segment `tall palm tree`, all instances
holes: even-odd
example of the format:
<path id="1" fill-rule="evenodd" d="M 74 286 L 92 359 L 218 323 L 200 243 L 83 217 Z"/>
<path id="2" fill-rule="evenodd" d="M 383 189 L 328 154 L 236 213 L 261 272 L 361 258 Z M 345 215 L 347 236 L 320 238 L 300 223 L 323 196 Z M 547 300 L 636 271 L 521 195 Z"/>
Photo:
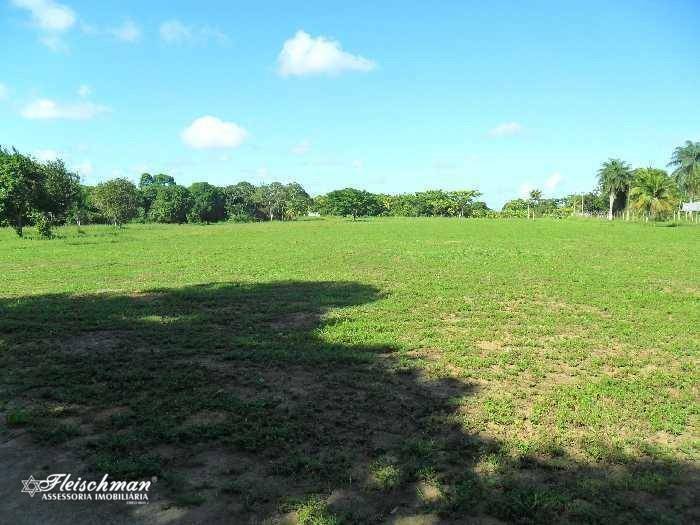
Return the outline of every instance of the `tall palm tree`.
<path id="1" fill-rule="evenodd" d="M 598 172 L 598 176 L 602 190 L 609 195 L 609 206 L 608 219 L 613 220 L 613 206 L 616 194 L 622 191 L 629 191 L 630 186 L 633 176 L 630 166 L 625 162 L 619 159 L 610 159 L 604 163 Z"/>
<path id="2" fill-rule="evenodd" d="M 659 214 L 670 213 L 674 210 L 678 202 L 677 195 L 677 187 L 673 179 L 663 170 L 652 168 L 641 168 L 636 171 L 636 176 L 632 184 L 630 195 L 632 206 L 636 209 L 644 212 L 653 219 Z"/>
<path id="3" fill-rule="evenodd" d="M 692 199 L 700 190 L 700 142 L 694 142 L 687 140 L 684 145 L 675 148 L 668 166 L 674 166 L 675 170 L 672 173 L 680 189 Z"/>

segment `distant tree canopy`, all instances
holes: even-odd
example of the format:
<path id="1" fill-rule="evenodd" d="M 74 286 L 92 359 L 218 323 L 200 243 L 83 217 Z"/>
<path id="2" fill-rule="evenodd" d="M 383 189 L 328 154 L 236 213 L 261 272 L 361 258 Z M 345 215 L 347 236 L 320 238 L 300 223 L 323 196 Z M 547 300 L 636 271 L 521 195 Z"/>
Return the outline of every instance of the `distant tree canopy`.
<path id="1" fill-rule="evenodd" d="M 62 161 L 53 161 L 42 164 L 27 156 L 21 154 L 14 149 L 10 151 L 0 148 L 0 225 L 3 221 L 13 227 L 19 236 L 23 236 L 23 229 L 26 224 L 37 220 L 36 217 L 42 216 L 49 228 L 52 221 L 64 221 L 79 193 L 79 180 L 77 175 L 68 171 Z"/>
<path id="2" fill-rule="evenodd" d="M 603 164 L 598 172 L 599 183 L 601 192 L 606 193 L 609 198 L 608 219 L 613 220 L 614 205 L 617 195 L 621 194 L 628 195 L 633 177 L 631 167 L 625 162 L 620 159 L 610 159 Z"/>
<path id="3" fill-rule="evenodd" d="M 441 190 L 432 190 L 407 194 L 390 195 L 386 194 L 375 194 L 362 190 L 351 188 L 333 191 L 314 199 L 314 210 L 323 215 L 347 216 L 354 218 L 365 216 L 432 216 L 459 217 L 486 216 L 490 211 L 485 203 L 474 201 L 481 194 L 475 190 L 465 190 L 448 192 Z"/>
<path id="4" fill-rule="evenodd" d="M 546 198 L 540 190 L 532 190 L 528 196 L 507 201 L 500 212 L 493 211 L 479 198 L 482 193 L 471 189 L 453 191 L 435 190 L 396 194 L 373 193 L 355 188 L 345 188 L 312 198 L 300 184 L 274 182 L 257 186 L 245 181 L 222 187 L 205 182 L 195 182 L 188 187 L 180 186 L 171 175 L 142 173 L 137 186 L 122 177 L 91 186 L 81 185 L 78 175 L 66 168 L 62 160 L 40 162 L 13 149 L 0 148 L 0 226 L 11 226 L 21 237 L 27 225 L 35 226 L 41 236 L 51 237 L 51 226 L 71 222 L 80 225 L 84 223 L 108 223 L 119 225 L 129 221 L 172 223 L 208 223 L 226 220 L 238 222 L 265 220 L 292 220 L 313 213 L 356 218 L 368 216 L 449 217 L 561 217 L 573 214 L 600 215 L 606 213 L 611 220 L 620 210 L 653 219 L 666 218 L 677 211 L 679 203 L 697 198 L 700 193 L 700 142 L 687 142 L 673 151 L 669 165 L 674 168 L 670 176 L 665 171 L 652 168 L 633 169 L 621 159 L 608 159 L 598 171 L 598 186 L 592 191 L 560 198 Z"/>
<path id="5" fill-rule="evenodd" d="M 691 201 L 700 194 L 700 142 L 696 142 L 686 141 L 684 145 L 676 148 L 673 153 L 669 165 L 675 168 L 672 174 L 681 194 L 688 197 Z"/>
<path id="6" fill-rule="evenodd" d="M 80 180 L 78 175 L 67 170 L 62 160 L 54 160 L 44 164 L 43 169 L 45 177 L 44 181 L 45 187 L 45 203 L 44 210 L 49 214 L 52 221 L 61 223 L 67 219 L 74 204 L 78 199 L 81 193 Z"/>
<path id="7" fill-rule="evenodd" d="M 139 190 L 141 201 L 141 207 L 142 215 L 144 219 L 148 218 L 151 210 L 151 207 L 157 196 L 159 188 L 167 187 L 175 185 L 175 181 L 173 177 L 165 174 L 152 175 L 148 173 L 143 173 L 140 178 L 139 186 Z"/>
<path id="8" fill-rule="evenodd" d="M 173 184 L 158 187 L 148 213 L 148 217 L 152 222 L 167 223 L 176 223 L 180 224 L 187 221 L 187 216 L 192 207 L 192 199 L 191 192 L 186 188 L 179 185 Z"/>
<path id="9" fill-rule="evenodd" d="M 364 190 L 360 190 L 352 188 L 346 188 L 341 190 L 332 191 L 325 196 L 324 207 L 320 212 L 327 215 L 346 216 L 351 216 L 354 221 L 357 217 L 377 215 L 381 215 L 381 205 L 378 196 Z"/>
<path id="10" fill-rule="evenodd" d="M 257 208 L 254 198 L 256 188 L 251 184 L 247 182 L 240 182 L 240 183 L 228 186 L 224 188 L 224 204 L 226 213 L 229 219 L 235 222 L 245 222 L 254 220 L 256 218 Z"/>
<path id="11" fill-rule="evenodd" d="M 209 223 L 219 221 L 225 219 L 225 203 L 223 190 L 206 182 L 198 182 L 193 184 L 188 188 L 191 200 L 191 206 L 187 216 L 189 222 L 194 222 Z"/>
<path id="12" fill-rule="evenodd" d="M 679 201 L 678 196 L 679 191 L 677 186 L 674 181 L 664 170 L 652 168 L 641 168 L 635 170 L 630 193 L 631 206 L 635 209 L 643 212 L 644 214 L 653 219 L 660 215 L 668 214 L 676 209 Z"/>
<path id="13" fill-rule="evenodd" d="M 136 186 L 129 180 L 122 178 L 117 178 L 97 185 L 92 192 L 92 198 L 95 205 L 102 215 L 115 225 L 121 225 L 135 217 L 138 211 L 139 201 L 139 195 Z"/>

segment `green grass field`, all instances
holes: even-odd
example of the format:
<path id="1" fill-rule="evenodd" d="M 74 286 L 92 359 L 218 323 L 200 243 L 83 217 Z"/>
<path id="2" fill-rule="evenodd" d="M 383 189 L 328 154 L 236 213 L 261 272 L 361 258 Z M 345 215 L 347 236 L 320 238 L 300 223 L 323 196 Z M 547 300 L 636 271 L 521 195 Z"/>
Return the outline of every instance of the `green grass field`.
<path id="1" fill-rule="evenodd" d="M 0 426 L 0 438 L 27 430 L 34 448 L 62 451 L 76 460 L 76 470 L 134 478 L 157 476 L 155 509 L 187 519 L 247 523 L 253 519 L 307 523 L 461 523 L 468 517 L 516 522 L 676 523 L 698 521 L 699 476 L 700 228 L 576 220 L 386 219 L 355 221 L 334 220 L 207 226 L 130 225 L 118 231 L 108 227 L 64 228 L 53 241 L 20 240 L 9 230 L 0 230 L 0 409 L 7 424 Z"/>

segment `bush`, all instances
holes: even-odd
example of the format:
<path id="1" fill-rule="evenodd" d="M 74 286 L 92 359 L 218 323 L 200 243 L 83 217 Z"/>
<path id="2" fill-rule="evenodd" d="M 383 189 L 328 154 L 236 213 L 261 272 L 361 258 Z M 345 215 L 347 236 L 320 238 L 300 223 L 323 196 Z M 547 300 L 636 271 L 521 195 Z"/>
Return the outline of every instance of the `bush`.
<path id="1" fill-rule="evenodd" d="M 252 222 L 256 220 L 255 217 L 245 211 L 237 210 L 233 213 L 229 212 L 228 219 L 229 221 L 237 223 Z"/>
<path id="2" fill-rule="evenodd" d="M 52 227 L 52 222 L 50 218 L 43 213 L 37 212 L 31 216 L 40 239 L 49 239 L 53 238 Z"/>

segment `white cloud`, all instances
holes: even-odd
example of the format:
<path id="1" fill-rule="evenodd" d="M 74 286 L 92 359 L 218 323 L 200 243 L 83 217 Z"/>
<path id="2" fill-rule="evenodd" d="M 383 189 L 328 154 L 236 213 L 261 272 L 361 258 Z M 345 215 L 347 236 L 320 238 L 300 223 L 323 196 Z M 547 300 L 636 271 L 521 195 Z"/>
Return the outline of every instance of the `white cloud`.
<path id="1" fill-rule="evenodd" d="M 1 83 L 0 84 L 0 100 L 4 100 L 8 98 L 9 94 L 9 90 L 5 84 Z"/>
<path id="2" fill-rule="evenodd" d="M 38 150 L 34 152 L 34 156 L 37 160 L 41 162 L 45 162 L 57 160 L 61 156 L 59 152 L 55 150 L 51 149 L 41 149 L 43 150 Z"/>
<path id="3" fill-rule="evenodd" d="M 520 133 L 523 129 L 522 125 L 517 122 L 507 122 L 499 125 L 489 131 L 489 135 L 493 137 L 498 137 L 509 136 L 514 135 Z"/>
<path id="4" fill-rule="evenodd" d="M 40 38 L 39 41 L 45 46 L 49 49 L 54 52 L 68 52 L 68 45 L 66 44 L 61 36 L 53 35 L 47 35 Z"/>
<path id="5" fill-rule="evenodd" d="M 364 162 L 361 160 L 357 159 L 352 161 L 351 166 L 357 170 L 362 170 L 364 167 Z"/>
<path id="6" fill-rule="evenodd" d="M 229 42 L 229 38 L 223 33 L 217 29 L 205 26 L 203 27 L 197 27 L 189 26 L 176 19 L 172 19 L 162 22 L 159 28 L 160 39 L 169 44 L 179 44 L 196 42 L 201 43 L 211 40 L 223 45 Z"/>
<path id="7" fill-rule="evenodd" d="M 529 183 L 524 183 L 520 185 L 519 190 L 519 194 L 521 198 L 525 199 L 529 198 L 529 195 L 532 190 L 535 189 L 533 185 Z"/>
<path id="8" fill-rule="evenodd" d="M 290 149 L 292 154 L 301 156 L 306 154 L 310 151 L 311 145 L 310 141 L 304 140 L 299 143 L 295 145 Z"/>
<path id="9" fill-rule="evenodd" d="M 52 51 L 57 52 L 68 52 L 68 47 L 63 38 L 63 34 L 75 25 L 77 17 L 75 12 L 68 6 L 49 0 L 11 0 L 12 4 L 21 9 L 27 10 L 30 13 L 33 25 L 37 27 L 41 32 L 39 39 L 41 43 Z"/>
<path id="10" fill-rule="evenodd" d="M 310 74 L 337 74 L 344 71 L 370 71 L 376 68 L 376 63 L 366 58 L 343 51 L 340 42 L 321 36 L 315 38 L 300 29 L 293 37 L 284 42 L 283 47 L 278 57 L 278 73 L 283 76 L 298 76 Z"/>
<path id="11" fill-rule="evenodd" d="M 68 6 L 49 0 L 11 0 L 16 7 L 30 11 L 33 22 L 40 28 L 47 31 L 54 31 L 58 32 L 67 30 L 75 24 L 76 18 L 75 12 Z"/>
<path id="12" fill-rule="evenodd" d="M 197 149 L 224 148 L 236 148 L 240 146 L 248 136 L 247 130 L 232 122 L 226 122 L 212 116 L 204 116 L 194 120 L 191 124 L 182 131 L 181 136 L 183 142 L 192 148 Z"/>
<path id="13" fill-rule="evenodd" d="M 177 20 L 167 20 L 161 24 L 159 29 L 160 37 L 163 41 L 170 43 L 177 43 L 187 41 L 192 39 L 192 30 L 187 26 Z"/>
<path id="14" fill-rule="evenodd" d="M 563 178 L 559 172 L 555 172 L 546 180 L 544 184 L 544 188 L 549 191 L 554 191 L 562 180 Z"/>
<path id="15" fill-rule="evenodd" d="M 127 19 L 119 26 L 110 31 L 113 36 L 122 41 L 130 43 L 135 43 L 141 38 L 141 28 L 131 20 Z"/>
<path id="16" fill-rule="evenodd" d="M 40 162 L 47 162 L 62 159 L 70 166 L 70 169 L 76 172 L 81 176 L 89 176 L 93 174 L 94 170 L 94 166 L 89 160 L 85 160 L 77 164 L 68 159 L 66 162 L 66 155 L 59 151 L 52 149 L 41 149 L 33 152 L 33 156 Z"/>
<path id="17" fill-rule="evenodd" d="M 89 85 L 83 84 L 84 85 L 80 85 L 77 91 L 77 94 L 82 98 L 89 97 L 92 93 L 92 89 Z"/>
<path id="18" fill-rule="evenodd" d="M 204 27 L 199 30 L 200 39 L 205 40 L 213 40 L 217 43 L 221 45 L 225 45 L 230 42 L 230 38 L 226 34 L 215 28 L 208 27 Z"/>
<path id="19" fill-rule="evenodd" d="M 93 164 L 90 161 L 86 160 L 72 168 L 81 176 L 88 177 L 93 174 L 94 170 Z"/>
<path id="20" fill-rule="evenodd" d="M 529 198 L 529 195 L 532 190 L 542 187 L 549 192 L 553 192 L 558 186 L 562 182 L 563 178 L 559 172 L 554 172 L 545 180 L 542 186 L 537 185 L 537 186 L 530 182 L 526 182 L 520 185 L 519 189 L 519 193 L 520 197 L 525 199 Z"/>
<path id="21" fill-rule="evenodd" d="M 49 99 L 38 99 L 24 107 L 21 113 L 24 118 L 31 119 L 56 119 L 79 120 L 87 120 L 109 111 L 107 107 L 87 102 L 72 104 L 61 104 Z"/>

